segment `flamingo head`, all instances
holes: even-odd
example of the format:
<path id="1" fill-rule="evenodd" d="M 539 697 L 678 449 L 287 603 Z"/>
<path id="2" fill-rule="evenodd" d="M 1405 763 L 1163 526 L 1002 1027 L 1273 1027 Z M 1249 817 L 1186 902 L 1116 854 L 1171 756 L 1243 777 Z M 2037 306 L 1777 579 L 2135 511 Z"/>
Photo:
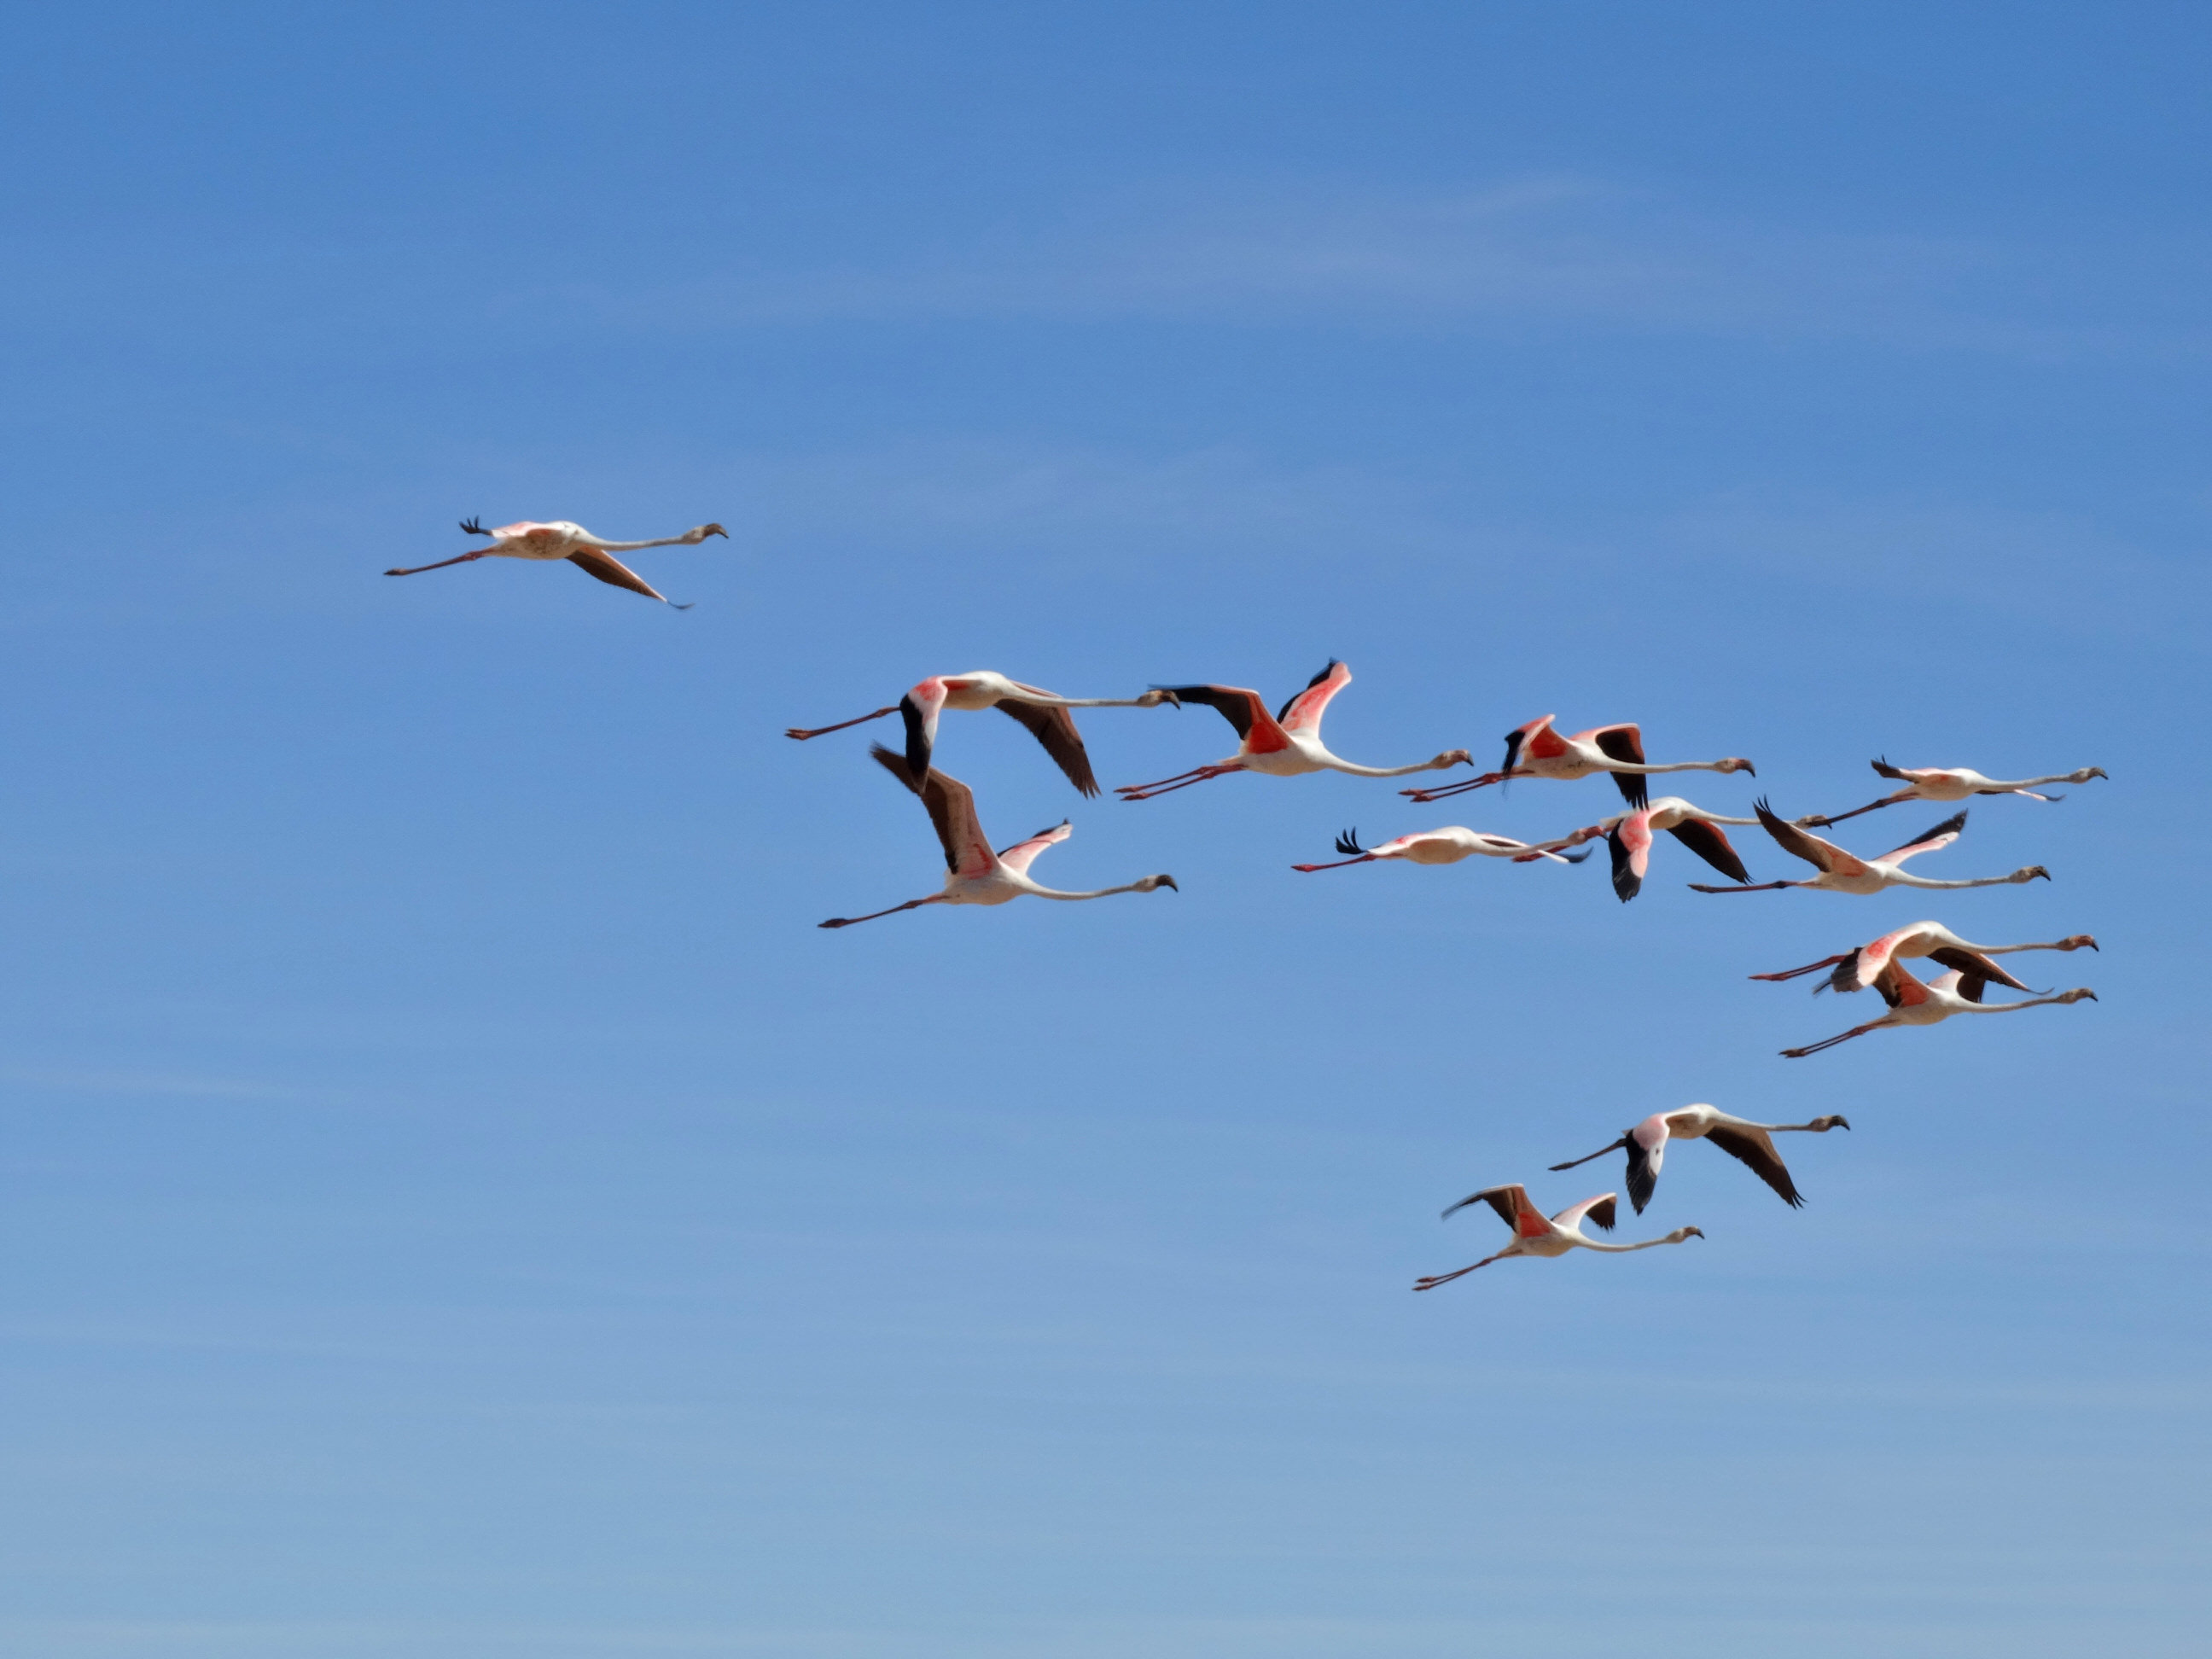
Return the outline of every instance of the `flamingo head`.
<path id="1" fill-rule="evenodd" d="M 686 532 L 683 539 L 689 544 L 696 544 L 710 535 L 727 538 L 728 532 L 720 523 L 708 523 L 696 527 Z"/>
<path id="2" fill-rule="evenodd" d="M 2101 768 L 2091 767 L 2080 769 L 2072 775 L 2070 781 L 2075 783 L 2086 782 L 2093 778 L 2109 780 L 2108 775 Z"/>
<path id="3" fill-rule="evenodd" d="M 1456 749 L 1439 755 L 1431 763 L 1431 769 L 1444 769 L 1451 766 L 1462 763 L 1473 765 L 1471 752 L 1465 749 Z"/>
<path id="4" fill-rule="evenodd" d="M 1740 771 L 1756 776 L 1755 768 L 1748 759 L 1741 757 L 1726 757 L 1717 763 L 1715 769 L 1723 774 L 1732 773 Z"/>
<path id="5" fill-rule="evenodd" d="M 1693 1225 L 1686 1225 L 1674 1230 L 1667 1236 L 1668 1242 L 1680 1243 L 1692 1237 L 1703 1239 L 1705 1236 L 1700 1229 Z"/>
<path id="6" fill-rule="evenodd" d="M 1815 1118 L 1808 1127 L 1815 1132 L 1823 1133 L 1839 1127 L 1848 1131 L 1851 1127 L 1844 1117 L 1840 1115 L 1826 1115 Z"/>
<path id="7" fill-rule="evenodd" d="M 2063 951 L 2069 951 L 2084 947 L 2101 951 L 2093 935 L 2082 934 L 2070 937 L 2060 942 L 2058 948 Z"/>
<path id="8" fill-rule="evenodd" d="M 1153 891 L 1163 886 L 1179 892 L 1179 887 L 1170 874 L 1162 873 L 1142 878 L 1134 885 L 1136 890 L 1146 892 Z"/>
<path id="9" fill-rule="evenodd" d="M 2060 994 L 2057 1000 L 2061 1003 L 2070 1004 L 2084 1000 L 2099 1000 L 2093 990 L 2087 988 L 2077 988 Z"/>
<path id="10" fill-rule="evenodd" d="M 2046 867 L 2033 865 L 2015 872 L 2009 879 L 2015 884 L 2023 884 L 2034 878 L 2051 879 Z"/>
<path id="11" fill-rule="evenodd" d="M 1154 708 L 1164 703 L 1173 705 L 1179 709 L 1182 706 L 1179 698 L 1172 690 L 1160 687 L 1153 687 L 1144 693 L 1136 700 L 1138 707 Z"/>

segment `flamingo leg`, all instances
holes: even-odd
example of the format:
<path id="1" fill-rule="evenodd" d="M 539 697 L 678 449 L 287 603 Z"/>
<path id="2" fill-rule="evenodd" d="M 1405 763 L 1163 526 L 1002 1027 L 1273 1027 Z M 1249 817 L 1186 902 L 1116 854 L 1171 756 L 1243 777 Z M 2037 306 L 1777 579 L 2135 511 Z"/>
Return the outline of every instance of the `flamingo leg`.
<path id="1" fill-rule="evenodd" d="M 1118 787 L 1115 793 L 1126 801 L 1145 800 L 1219 776 L 1247 769 L 1238 764 L 1210 764 L 1187 774 L 1147 785 Z"/>
<path id="2" fill-rule="evenodd" d="M 1494 772 L 1450 785 L 1432 788 L 1403 790 L 1399 793 L 1417 802 L 1425 804 L 1470 792 L 1490 785 L 1500 783 L 1516 776 L 1530 775 L 1523 770 L 1517 769 L 1511 772 Z"/>
<path id="3" fill-rule="evenodd" d="M 1832 825 L 1868 812 L 1918 798 L 1912 790 L 1905 790 L 1842 814 L 1833 816 L 1811 815 L 1797 821 L 1806 827 L 1820 827 Z"/>
<path id="4" fill-rule="evenodd" d="M 1500 1258 L 1493 1255 L 1462 1268 L 1445 1274 L 1425 1277 L 1416 1282 L 1413 1288 L 1417 1291 L 1431 1290 L 1452 1281 Z"/>
<path id="5" fill-rule="evenodd" d="M 1839 964 L 1850 959 L 1851 953 L 1847 952 L 1796 969 L 1768 974 L 1756 974 L 1747 977 L 1755 981 L 1778 982 L 1784 981 Z M 1733 889 L 1711 890 L 1738 890 Z"/>
<path id="6" fill-rule="evenodd" d="M 1291 866 L 1294 870 L 1303 872 L 1310 872 L 1333 868 L 1344 867 L 1371 861 L 1377 861 L 1376 854 L 1369 854 L 1348 860 L 1320 864 L 1296 864 Z"/>
<path id="7" fill-rule="evenodd" d="M 881 718 L 898 712 L 898 705 L 880 708 L 870 714 L 843 722 L 819 728 L 787 728 L 784 733 L 787 738 L 797 740 L 805 740 Z"/>
<path id="8" fill-rule="evenodd" d="M 1765 884 L 1729 886 L 1725 887 L 1697 884 L 1687 884 L 1691 890 L 1706 893 L 1738 893 L 1764 890 L 1772 890 L 1801 886 L 1807 884 L 1793 881 L 1776 881 Z"/>
<path id="9" fill-rule="evenodd" d="M 477 550 L 447 560 L 420 567 L 387 569 L 384 574 L 389 576 L 402 576 L 422 573 L 464 562 L 473 562 L 487 556 L 488 550 Z"/>
<path id="10" fill-rule="evenodd" d="M 819 927 L 828 929 L 841 928 L 867 921 L 912 909 L 924 905 L 943 902 L 943 895 L 934 895 L 915 900 L 880 911 L 855 918 L 831 919 L 818 924 Z"/>
<path id="11" fill-rule="evenodd" d="M 1797 1058 L 1808 1056 L 1887 1025 L 1891 1022 L 1881 1020 L 1861 1025 L 1832 1037 L 1806 1047 L 1779 1051 L 1785 1057 Z"/>

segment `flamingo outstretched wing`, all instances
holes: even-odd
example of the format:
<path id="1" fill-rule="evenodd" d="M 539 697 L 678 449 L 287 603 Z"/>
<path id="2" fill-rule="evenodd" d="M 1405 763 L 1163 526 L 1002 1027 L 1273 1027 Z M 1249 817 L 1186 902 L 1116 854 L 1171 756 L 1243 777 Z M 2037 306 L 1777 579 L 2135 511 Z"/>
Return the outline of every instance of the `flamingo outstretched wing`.
<path id="1" fill-rule="evenodd" d="M 1520 1236 L 1537 1236 L 1547 1230 L 1547 1223 L 1528 1198 L 1524 1187 L 1518 1182 L 1478 1191 L 1449 1207 L 1443 1214 L 1447 1218 L 1459 1209 L 1480 1202 L 1486 1203 Z"/>
<path id="2" fill-rule="evenodd" d="M 932 768 L 920 793 L 941 843 L 949 872 L 957 876 L 972 878 L 990 873 L 996 858 L 984 836 L 974 805 L 972 792 L 963 783 Z M 871 744 L 872 757 L 912 790 L 913 775 L 904 757 L 880 744 Z"/>
<path id="3" fill-rule="evenodd" d="M 1352 672 L 1340 660 L 1334 659 L 1309 682 L 1308 687 L 1285 702 L 1274 717 L 1285 732 L 1308 731 L 1317 736 L 1323 714 L 1333 697 L 1352 682 Z"/>
<path id="4" fill-rule="evenodd" d="M 1847 877 L 1869 874 L 1867 864 L 1847 851 L 1784 820 L 1773 812 L 1764 797 L 1754 802 L 1754 811 L 1761 824 L 1782 848 L 1825 872 Z"/>
<path id="5" fill-rule="evenodd" d="M 1258 692 L 1249 689 L 1206 684 L 1157 687 L 1171 694 L 1180 702 L 1200 703 L 1215 708 L 1228 720 L 1246 747 L 1255 752 L 1270 752 L 1289 747 L 1289 741 L 1280 725 L 1267 710 Z"/>
<path id="6" fill-rule="evenodd" d="M 1614 1227 L 1617 1212 L 1617 1194 L 1607 1193 L 1584 1200 L 1558 1212 L 1551 1218 L 1553 1224 L 1565 1231 L 1576 1231 L 1585 1218 L 1601 1231 L 1609 1231 Z"/>
<path id="7" fill-rule="evenodd" d="M 1070 781 L 1086 797 L 1096 797 L 1101 793 L 1083 741 L 1069 709 L 1048 704 L 1031 703 L 1012 698 L 1001 698 L 996 706 L 1003 713 L 1020 722 L 1030 731 Z M 1019 689 L 1047 698 L 1054 695 L 1032 686 L 1021 685 Z"/>
<path id="8" fill-rule="evenodd" d="M 586 548 L 568 555 L 570 561 L 599 580 L 666 603 L 663 595 L 617 560 L 605 553 Z"/>
<path id="9" fill-rule="evenodd" d="M 1894 865 L 1924 853 L 1940 850 L 1956 841 L 1967 819 L 1967 811 L 1961 811 L 1909 843 L 1882 854 L 1879 861 Z"/>
<path id="10" fill-rule="evenodd" d="M 1040 830 L 1023 841 L 996 854 L 999 861 L 1018 874 L 1025 873 L 1033 861 L 1043 850 L 1065 841 L 1072 836 L 1072 825 L 1065 819 L 1060 824 Z"/>
<path id="11" fill-rule="evenodd" d="M 1749 882 L 1749 873 L 1721 827 L 1703 819 L 1689 818 L 1671 828 L 1669 833 L 1709 866 L 1738 882 Z"/>
<path id="12" fill-rule="evenodd" d="M 1574 735 L 1574 740 L 1590 742 L 1611 759 L 1634 766 L 1646 763 L 1638 725 L 1626 723 L 1597 728 Z M 1648 778 L 1641 774 L 1616 772 L 1611 775 L 1624 799 L 1635 810 L 1641 811 L 1648 805 Z"/>
<path id="13" fill-rule="evenodd" d="M 1802 1207 L 1803 1201 L 1765 1130 L 1752 1125 L 1717 1125 L 1708 1130 L 1705 1139 L 1752 1170 L 1766 1184 L 1793 1207 Z"/>

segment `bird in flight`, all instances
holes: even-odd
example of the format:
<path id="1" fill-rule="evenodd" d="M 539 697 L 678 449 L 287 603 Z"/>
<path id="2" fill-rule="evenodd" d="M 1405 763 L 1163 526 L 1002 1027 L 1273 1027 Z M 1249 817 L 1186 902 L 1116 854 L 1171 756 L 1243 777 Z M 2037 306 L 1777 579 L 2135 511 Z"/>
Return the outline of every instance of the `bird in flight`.
<path id="1" fill-rule="evenodd" d="M 1759 819 L 1728 817 L 1707 812 L 1680 797 L 1661 797 L 1644 808 L 1613 817 L 1575 832 L 1558 845 L 1577 845 L 1601 836 L 1607 839 L 1612 860 L 1612 880 L 1616 895 L 1624 903 L 1637 897 L 1648 871 L 1655 830 L 1668 832 L 1709 865 L 1741 883 L 1749 882 L 1749 874 L 1720 825 L 1747 826 L 1759 824 Z"/>
<path id="2" fill-rule="evenodd" d="M 917 684 L 896 703 L 838 724 L 818 728 L 787 728 L 784 735 L 795 740 L 806 740 L 896 714 L 902 714 L 906 732 L 905 758 L 914 777 L 926 776 L 930 768 L 939 715 L 944 709 L 979 710 L 994 707 L 1022 723 L 1036 738 L 1069 780 L 1087 798 L 1101 793 L 1082 740 L 1069 710 L 1080 708 L 1151 708 L 1176 701 L 1172 692 L 1153 688 L 1133 699 L 1069 699 L 990 671 L 976 671 L 959 675 L 931 677 Z"/>
<path id="3" fill-rule="evenodd" d="M 1707 893 L 1735 893 L 1799 887 L 1867 896 L 1891 886 L 1945 890 L 2021 884 L 2034 878 L 2050 879 L 2048 870 L 2040 866 L 2025 866 L 2004 876 L 1960 880 L 1935 880 L 1911 875 L 1901 867 L 1908 859 L 1948 847 L 1958 838 L 1968 815 L 1962 811 L 1916 840 L 1873 859 L 1863 860 L 1775 815 L 1764 799 L 1753 803 L 1759 821 L 1784 850 L 1814 866 L 1820 873 L 1809 879 L 1724 888 L 1691 883 L 1692 890 Z"/>
<path id="4" fill-rule="evenodd" d="M 1854 993 L 1873 983 L 1881 970 L 1891 962 L 1915 957 L 1931 958 L 1946 968 L 2022 991 L 2030 989 L 1992 959 L 1998 955 L 2045 950 L 2071 952 L 2081 948 L 2100 949 L 2093 935 L 2081 934 L 2051 942 L 1997 945 L 1976 945 L 1965 940 L 1939 923 L 1925 920 L 1890 933 L 1864 945 L 1791 970 L 1748 975 L 1752 980 L 1780 982 L 1832 968 L 1834 971 L 1814 989 Z"/>
<path id="5" fill-rule="evenodd" d="M 1152 874 L 1128 884 L 1090 891 L 1065 891 L 1046 888 L 1029 878 L 1029 867 L 1042 851 L 1069 838 L 1073 828 L 1066 822 L 1038 832 L 1001 852 L 994 852 L 982 833 L 969 787 L 940 771 L 931 769 L 919 787 L 903 757 L 878 744 L 871 746 L 872 757 L 908 788 L 920 793 L 941 843 L 948 871 L 942 891 L 863 916 L 827 920 L 817 926 L 832 930 L 930 904 L 998 905 L 1024 896 L 1067 901 L 1089 900 L 1125 892 L 1150 892 L 1162 886 L 1179 890 L 1171 875 Z"/>
<path id="6" fill-rule="evenodd" d="M 2069 1005 L 2082 1000 L 2097 1000 L 2093 990 L 2082 988 L 2008 1004 L 1984 1004 L 1983 998 L 1987 978 L 1952 969 L 1923 985 L 1899 961 L 1893 959 L 1875 976 L 1873 983 L 1890 1009 L 1883 1017 L 1807 1047 L 1780 1051 L 1786 1057 L 1804 1057 L 1878 1030 L 1893 1027 L 1933 1025 L 1958 1014 L 2008 1012 L 2039 1006 Z"/>
<path id="7" fill-rule="evenodd" d="M 1401 792 L 1418 801 L 1430 802 L 1522 776 L 1572 781 L 1601 771 L 1612 774 L 1621 795 L 1633 811 L 1647 805 L 1647 775 L 1691 770 L 1756 773 L 1751 762 L 1737 757 L 1714 761 L 1652 764 L 1645 762 L 1639 726 L 1632 723 L 1606 726 L 1562 737 L 1554 727 L 1555 715 L 1547 714 L 1506 734 L 1504 760 L 1498 770 L 1452 785 Z"/>
<path id="8" fill-rule="evenodd" d="M 1419 865 L 1437 866 L 1455 863 L 1472 856 L 1509 858 L 1522 863 L 1543 860 L 1571 864 L 1582 862 L 1594 850 L 1586 847 L 1572 852 L 1560 852 L 1551 844 L 1532 844 L 1459 826 L 1447 827 L 1402 836 L 1369 849 L 1359 846 L 1355 828 L 1338 836 L 1334 844 L 1337 851 L 1348 856 L 1340 860 L 1318 864 L 1296 864 L 1291 867 L 1304 873 L 1374 861 L 1400 860 Z"/>
<path id="9" fill-rule="evenodd" d="M 1469 1195 L 1443 1212 L 1446 1218 L 1464 1206 L 1486 1201 L 1513 1231 L 1513 1239 L 1503 1249 L 1460 1270 L 1419 1279 L 1413 1287 L 1417 1291 L 1434 1289 L 1497 1261 L 1519 1256 L 1558 1257 L 1577 1248 L 1607 1253 L 1628 1253 L 1705 1236 L 1699 1228 L 1686 1225 L 1658 1237 L 1622 1245 L 1594 1241 L 1581 1230 L 1584 1219 L 1601 1231 L 1611 1231 L 1615 1221 L 1618 1195 L 1608 1193 L 1579 1201 L 1547 1219 L 1533 1204 L 1522 1184 L 1516 1183 L 1485 1189 Z"/>
<path id="10" fill-rule="evenodd" d="M 2088 767 L 2067 774 L 2013 781 L 1991 780 L 1969 769 L 1899 769 L 1889 764 L 1884 758 L 1869 763 L 1880 776 L 1906 783 L 1906 787 L 1856 809 L 1834 817 L 1814 815 L 1800 821 L 1812 826 L 1825 826 L 1896 804 L 1916 799 L 1943 803 L 1958 802 L 1976 795 L 2019 794 L 2048 802 L 2064 799 L 2036 793 L 2035 786 L 2060 783 L 2078 785 L 2109 776 L 2101 768 Z"/>
<path id="11" fill-rule="evenodd" d="M 568 560 L 600 580 L 668 604 L 665 597 L 611 555 L 667 545 L 696 545 L 710 535 L 726 537 L 727 532 L 719 523 L 701 525 L 674 538 L 617 543 L 599 538 L 572 521 L 520 521 L 488 530 L 472 518 L 459 526 L 466 534 L 491 538 L 490 545 L 422 567 L 388 569 L 387 576 L 404 576 L 492 556 L 540 561 Z M 677 605 L 673 609 L 688 610 L 690 605 Z"/>
<path id="12" fill-rule="evenodd" d="M 1468 750 L 1449 750 L 1428 761 L 1393 768 L 1371 768 L 1346 761 L 1332 754 L 1321 742 L 1322 719 L 1331 700 L 1352 681 L 1350 669 L 1334 659 L 1272 716 L 1256 690 L 1206 684 L 1160 688 L 1180 703 L 1201 703 L 1219 710 L 1237 731 L 1241 743 L 1237 755 L 1150 784 L 1118 787 L 1115 793 L 1127 801 L 1142 800 L 1231 773 L 1247 771 L 1285 777 L 1328 769 L 1369 778 L 1395 776 L 1472 763 Z"/>
<path id="13" fill-rule="evenodd" d="M 1705 1103 L 1693 1103 L 1674 1111 L 1653 1114 L 1597 1152 L 1549 1167 L 1555 1172 L 1571 1169 L 1620 1149 L 1627 1151 L 1627 1184 L 1635 1212 L 1641 1213 L 1653 1194 L 1669 1139 L 1705 1139 L 1748 1167 L 1794 1208 L 1804 1203 L 1770 1138 L 1773 1133 L 1795 1132 L 1826 1133 L 1833 1128 L 1850 1129 L 1849 1122 L 1839 1115 L 1823 1115 L 1802 1124 L 1763 1124 L 1734 1116 Z"/>

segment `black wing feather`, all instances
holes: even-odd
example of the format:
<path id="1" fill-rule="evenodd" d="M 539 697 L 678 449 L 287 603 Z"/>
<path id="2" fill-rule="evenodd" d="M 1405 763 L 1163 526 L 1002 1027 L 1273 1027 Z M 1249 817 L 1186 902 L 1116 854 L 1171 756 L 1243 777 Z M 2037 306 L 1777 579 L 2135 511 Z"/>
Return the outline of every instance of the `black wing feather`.
<path id="1" fill-rule="evenodd" d="M 1055 707 L 1027 703 L 1005 697 L 996 705 L 1000 711 L 1024 725 L 1083 796 L 1096 797 L 1101 793 L 1079 733 L 1069 710 Z"/>
<path id="2" fill-rule="evenodd" d="M 1796 1188 L 1784 1164 L 1757 1139 L 1723 1126 L 1710 1129 L 1705 1138 L 1748 1167 L 1793 1207 L 1801 1207 L 1804 1201 Z"/>
<path id="3" fill-rule="evenodd" d="M 1252 710 L 1255 695 L 1249 690 L 1206 684 L 1155 687 L 1168 692 L 1180 702 L 1200 703 L 1215 708 L 1226 718 L 1237 732 L 1240 740 L 1249 736 L 1252 723 Z"/>
<path id="4" fill-rule="evenodd" d="M 1279 723 L 1286 718 L 1290 708 L 1304 690 L 1310 690 L 1325 681 L 1340 664 L 1340 659 L 1331 658 L 1322 670 L 1310 679 L 1306 687 L 1285 701 L 1274 716 Z"/>
<path id="5" fill-rule="evenodd" d="M 1669 833 L 1711 866 L 1741 884 L 1750 880 L 1747 868 L 1720 827 L 1705 820 L 1692 818 L 1673 828 Z"/>

